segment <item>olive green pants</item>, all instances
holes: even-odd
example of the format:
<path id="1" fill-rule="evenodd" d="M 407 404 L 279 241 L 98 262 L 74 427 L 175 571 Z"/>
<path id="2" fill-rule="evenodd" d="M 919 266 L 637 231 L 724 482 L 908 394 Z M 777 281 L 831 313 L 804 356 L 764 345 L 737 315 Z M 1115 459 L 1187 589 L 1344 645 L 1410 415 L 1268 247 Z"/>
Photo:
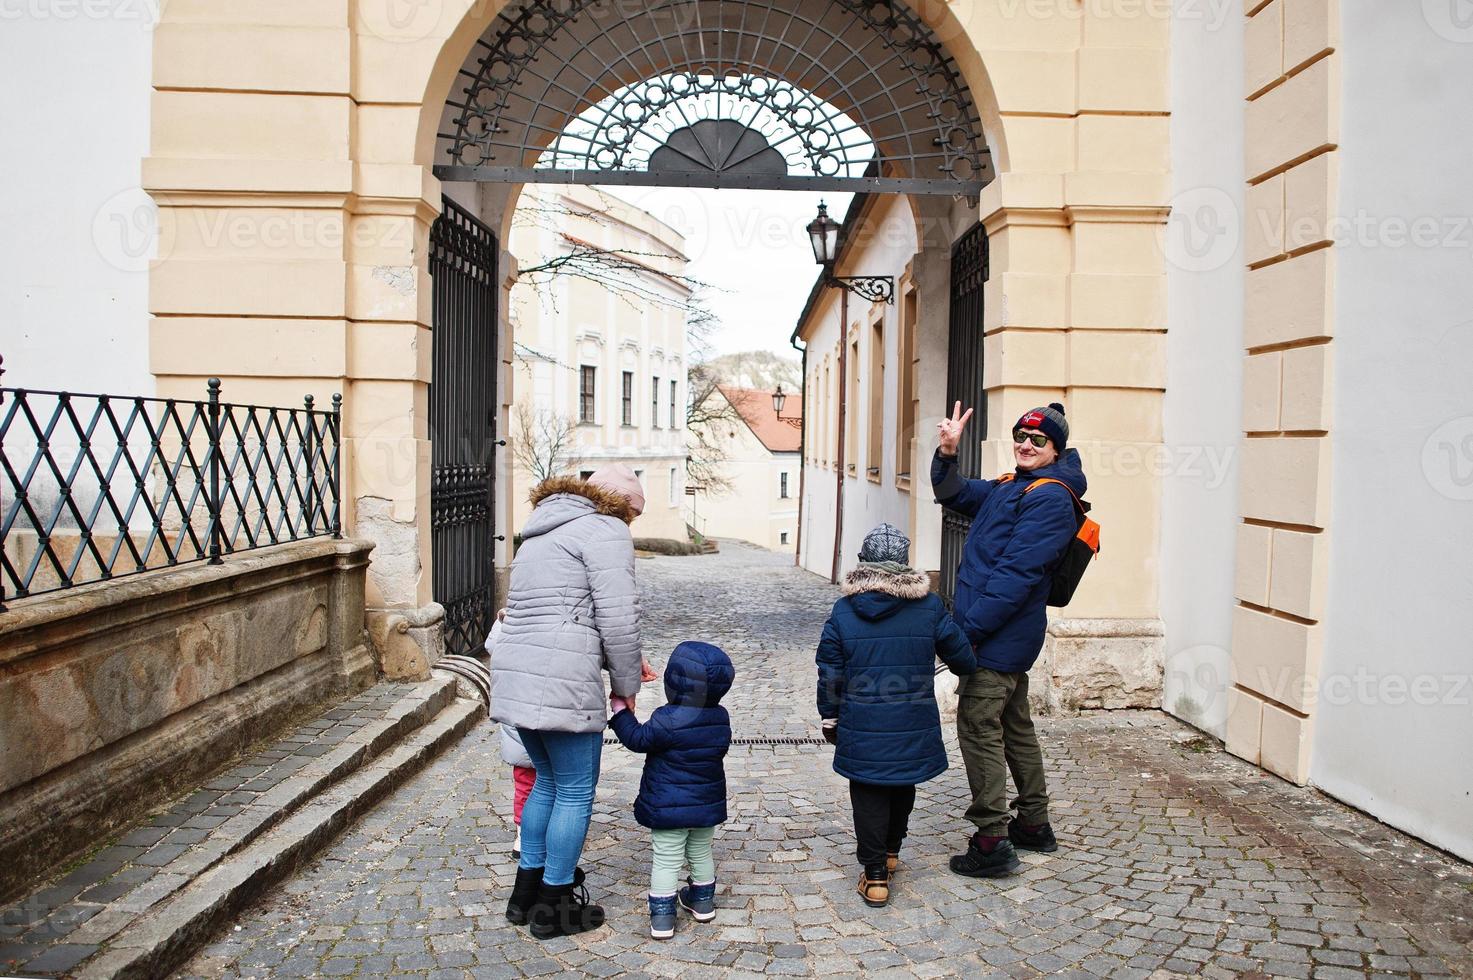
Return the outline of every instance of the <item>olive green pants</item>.
<path id="1" fill-rule="evenodd" d="M 1034 825 L 1048 822 L 1048 800 L 1042 755 L 1028 708 L 1028 673 L 1002 673 L 984 667 L 961 680 L 957 721 L 959 741 L 973 800 L 965 816 L 984 836 L 1006 836 L 1010 813 L 1007 797 L 1007 781 L 1009 770 L 1018 792 L 1012 803 L 1021 824 Z"/>

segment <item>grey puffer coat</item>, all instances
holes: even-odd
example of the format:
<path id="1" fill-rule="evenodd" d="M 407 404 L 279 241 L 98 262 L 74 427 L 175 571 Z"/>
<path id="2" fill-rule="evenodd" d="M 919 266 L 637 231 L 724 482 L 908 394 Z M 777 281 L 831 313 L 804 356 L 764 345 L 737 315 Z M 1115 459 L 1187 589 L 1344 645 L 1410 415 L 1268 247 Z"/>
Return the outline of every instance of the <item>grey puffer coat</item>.
<path id="1" fill-rule="evenodd" d="M 506 725 L 541 731 L 594 732 L 606 728 L 607 698 L 601 673 L 607 670 L 613 693 L 628 697 L 639 692 L 642 660 L 632 538 L 627 522 L 629 503 L 621 496 L 572 476 L 545 481 L 532 492 L 533 513 L 522 533 L 523 541 L 512 564 L 506 618 L 491 661 L 492 687 L 491 718 Z"/>

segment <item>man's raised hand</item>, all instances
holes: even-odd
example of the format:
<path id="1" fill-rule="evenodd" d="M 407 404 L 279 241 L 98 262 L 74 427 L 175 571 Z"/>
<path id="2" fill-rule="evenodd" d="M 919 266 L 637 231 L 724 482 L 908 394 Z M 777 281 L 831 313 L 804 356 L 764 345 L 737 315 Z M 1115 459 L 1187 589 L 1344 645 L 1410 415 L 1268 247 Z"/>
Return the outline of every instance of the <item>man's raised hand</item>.
<path id="1" fill-rule="evenodd" d="M 938 422 L 939 445 L 940 451 L 943 455 L 956 455 L 959 442 L 965 428 L 973 413 L 973 408 L 968 408 L 963 414 L 961 402 L 957 400 L 950 418 L 944 418 Z"/>

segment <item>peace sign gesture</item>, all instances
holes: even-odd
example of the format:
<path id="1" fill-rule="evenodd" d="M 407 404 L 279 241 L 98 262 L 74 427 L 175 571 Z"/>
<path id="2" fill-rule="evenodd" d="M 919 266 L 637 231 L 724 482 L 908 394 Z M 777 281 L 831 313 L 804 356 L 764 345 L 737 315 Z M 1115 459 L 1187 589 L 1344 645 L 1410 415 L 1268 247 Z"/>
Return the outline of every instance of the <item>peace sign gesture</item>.
<path id="1" fill-rule="evenodd" d="M 973 413 L 973 408 L 968 408 L 963 414 L 961 401 L 957 400 L 950 418 L 944 418 L 937 424 L 939 436 L 939 446 L 941 454 L 951 456 L 956 454 L 959 441 L 967 424 Z"/>

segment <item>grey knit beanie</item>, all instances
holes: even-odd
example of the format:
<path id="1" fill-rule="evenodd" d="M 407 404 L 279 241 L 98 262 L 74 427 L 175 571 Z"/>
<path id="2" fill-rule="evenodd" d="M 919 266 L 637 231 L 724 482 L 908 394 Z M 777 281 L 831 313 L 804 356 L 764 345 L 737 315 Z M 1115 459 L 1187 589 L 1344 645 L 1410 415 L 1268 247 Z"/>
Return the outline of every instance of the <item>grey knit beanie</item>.
<path id="1" fill-rule="evenodd" d="M 867 563 L 889 562 L 904 565 L 909 561 L 910 540 L 899 529 L 888 523 L 882 523 L 866 535 L 859 553 L 859 561 Z"/>
<path id="2" fill-rule="evenodd" d="M 1054 444 L 1057 451 L 1061 453 L 1066 449 L 1069 433 L 1069 425 L 1065 417 L 1064 405 L 1058 403 L 1051 403 L 1047 406 L 1032 409 L 1021 416 L 1013 429 L 1035 429 L 1046 434 Z"/>

